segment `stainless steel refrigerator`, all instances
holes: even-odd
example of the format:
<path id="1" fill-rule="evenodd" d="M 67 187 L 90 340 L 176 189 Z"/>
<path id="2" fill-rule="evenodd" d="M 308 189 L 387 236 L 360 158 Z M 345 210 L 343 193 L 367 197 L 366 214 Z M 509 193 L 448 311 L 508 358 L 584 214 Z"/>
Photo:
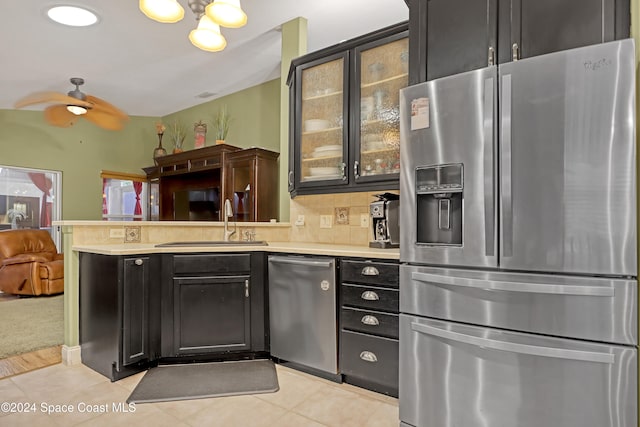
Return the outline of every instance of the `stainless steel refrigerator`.
<path id="1" fill-rule="evenodd" d="M 401 425 L 421 427 L 486 426 L 637 427 L 637 227 L 635 121 L 635 45 L 630 39 L 538 56 L 427 82 L 401 90 L 401 149 L 400 396 Z"/>

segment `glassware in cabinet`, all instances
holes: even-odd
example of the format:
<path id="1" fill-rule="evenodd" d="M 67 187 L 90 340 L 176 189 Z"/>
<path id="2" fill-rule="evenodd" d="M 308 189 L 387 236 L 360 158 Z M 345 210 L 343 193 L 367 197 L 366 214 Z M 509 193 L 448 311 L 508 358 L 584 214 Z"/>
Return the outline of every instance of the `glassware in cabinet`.
<path id="1" fill-rule="evenodd" d="M 399 34 L 395 40 L 357 50 L 357 56 L 359 75 L 358 97 L 360 102 L 359 121 L 359 147 L 354 166 L 355 178 L 390 176 L 397 175 L 400 169 L 399 156 L 400 145 L 399 126 L 399 91 L 408 85 L 408 37 Z"/>

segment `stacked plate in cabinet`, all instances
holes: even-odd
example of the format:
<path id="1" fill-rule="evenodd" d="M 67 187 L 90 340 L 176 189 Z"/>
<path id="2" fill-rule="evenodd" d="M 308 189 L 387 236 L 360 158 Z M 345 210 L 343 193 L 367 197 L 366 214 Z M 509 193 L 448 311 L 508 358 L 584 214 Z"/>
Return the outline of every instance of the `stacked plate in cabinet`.
<path id="1" fill-rule="evenodd" d="M 311 153 L 311 157 L 315 158 L 322 157 L 338 157 L 342 155 L 342 145 L 324 145 L 318 147 Z"/>

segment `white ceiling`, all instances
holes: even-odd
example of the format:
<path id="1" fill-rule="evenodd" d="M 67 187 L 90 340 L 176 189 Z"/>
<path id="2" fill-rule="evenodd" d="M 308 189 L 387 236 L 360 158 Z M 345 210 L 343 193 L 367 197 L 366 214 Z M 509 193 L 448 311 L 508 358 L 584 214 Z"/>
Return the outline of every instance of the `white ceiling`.
<path id="1" fill-rule="evenodd" d="M 69 82 L 69 77 L 84 77 L 85 83 L 81 91 L 109 101 L 131 115 L 150 116 L 163 116 L 278 77 L 280 73 L 280 57 L 281 35 L 278 29 L 280 25 L 300 16 L 308 19 L 308 51 L 311 52 L 408 19 L 408 8 L 403 0 L 242 0 L 241 4 L 248 17 L 248 25 L 239 29 L 221 29 L 229 44 L 224 51 L 216 53 L 204 52 L 193 46 L 188 39 L 188 33 L 198 24 L 186 0 L 178 0 L 185 9 L 185 18 L 177 24 L 159 24 L 140 13 L 137 0 L 6 0 L 0 2 L 0 37 L 2 41 L 0 68 L 0 109 L 11 109 L 19 98 L 36 91 L 55 91 L 65 93 L 74 88 Z M 67 27 L 51 22 L 45 12 L 51 6 L 60 4 L 81 5 L 97 13 L 100 20 L 98 24 L 87 28 Z M 217 94 L 205 99 L 196 96 L 206 92 Z M 31 108 L 44 109 L 44 105 Z"/>

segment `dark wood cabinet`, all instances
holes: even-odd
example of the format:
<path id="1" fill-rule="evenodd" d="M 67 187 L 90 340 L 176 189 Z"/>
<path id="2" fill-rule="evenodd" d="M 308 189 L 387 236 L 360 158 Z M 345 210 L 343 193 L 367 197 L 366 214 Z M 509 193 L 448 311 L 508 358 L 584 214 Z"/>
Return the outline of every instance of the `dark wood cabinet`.
<path id="1" fill-rule="evenodd" d="M 488 0 L 480 1 L 458 0 L 410 0 L 410 38 L 409 47 L 411 56 L 409 81 L 413 84 L 484 67 L 490 65 L 628 37 L 630 33 L 630 0 Z"/>
<path id="2" fill-rule="evenodd" d="M 234 220 L 242 222 L 267 221 L 278 218 L 279 200 L 277 187 L 278 179 L 278 169 L 277 160 L 280 154 L 260 148 L 251 148 L 230 153 L 225 157 L 224 172 L 225 176 L 224 183 L 224 189 L 225 199 L 229 199 L 232 203 L 234 214 Z"/>
<path id="3" fill-rule="evenodd" d="M 262 352 L 266 350 L 264 295 L 264 253 L 240 254 L 184 254 L 162 255 L 164 269 L 162 286 L 161 355 L 167 358 L 186 356 L 207 356 L 223 358 L 230 354 Z"/>
<path id="4" fill-rule="evenodd" d="M 250 297 L 249 288 L 250 276 L 248 271 L 247 274 L 241 275 L 214 277 L 189 277 L 173 279 L 173 355 L 198 354 L 246 350 L 250 349 L 251 330 L 250 325 Z"/>
<path id="5" fill-rule="evenodd" d="M 408 84 L 408 23 L 403 23 L 294 59 L 291 65 L 288 81 L 290 89 L 290 154 L 288 187 L 291 195 L 366 191 L 399 188 L 399 90 Z"/>
<path id="6" fill-rule="evenodd" d="M 80 296 L 80 341 L 83 363 L 114 381 L 146 369 L 151 361 L 156 359 L 157 354 L 154 350 L 158 340 L 152 337 L 153 333 L 149 318 L 154 318 L 157 311 L 157 300 L 151 295 L 152 261 L 150 256 L 112 256 L 84 253 L 80 253 L 80 276 L 79 280 Z"/>
<path id="7" fill-rule="evenodd" d="M 278 195 L 276 191 L 278 175 L 277 158 L 279 154 L 268 150 L 257 148 L 243 149 L 226 144 L 220 144 L 213 146 L 192 150 L 157 158 L 158 166 L 143 168 L 150 183 L 157 185 L 157 191 L 149 193 L 158 197 L 157 206 L 150 208 L 151 213 L 157 212 L 157 219 L 163 220 L 214 221 L 221 221 L 224 198 L 234 201 L 234 221 L 267 221 L 273 218 L 278 218 Z"/>
<path id="8" fill-rule="evenodd" d="M 340 371 L 346 382 L 372 390 L 398 397 L 399 365 L 399 267 L 397 263 L 383 262 L 376 260 L 358 260 L 342 259 L 340 265 L 341 290 L 340 297 Z"/>

